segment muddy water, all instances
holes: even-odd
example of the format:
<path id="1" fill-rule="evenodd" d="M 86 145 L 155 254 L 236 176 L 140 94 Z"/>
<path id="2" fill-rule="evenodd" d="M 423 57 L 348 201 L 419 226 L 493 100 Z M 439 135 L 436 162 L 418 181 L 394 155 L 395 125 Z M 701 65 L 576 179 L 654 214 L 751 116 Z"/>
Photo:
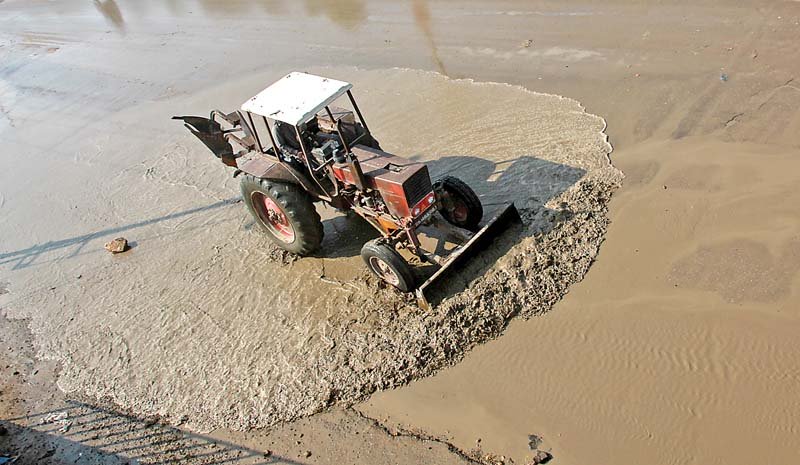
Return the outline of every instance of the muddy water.
<path id="1" fill-rule="evenodd" d="M 169 116 L 178 113 L 204 113 L 213 107 L 232 109 L 277 76 L 261 74 L 196 93 L 135 106 L 78 130 L 79 143 L 64 164 L 81 167 L 83 179 L 92 178 L 94 197 L 69 192 L 52 200 L 69 205 L 70 211 L 49 218 L 55 225 L 77 214 L 92 233 L 64 237 L 56 229 L 40 230 L 36 241 L 17 236 L 18 246 L 2 252 L 4 273 L 11 283 L 2 303 L 11 318 L 29 318 L 39 354 L 64 364 L 58 383 L 63 390 L 110 398 L 135 412 L 156 413 L 198 428 L 264 426 L 312 413 L 337 401 L 350 402 L 378 389 L 398 385 L 455 361 L 473 344 L 497 335 L 513 315 L 543 312 L 586 272 L 605 230 L 605 202 L 622 175 L 609 164 L 604 120 L 586 113 L 576 101 L 505 85 L 454 81 L 435 73 L 397 69 L 369 71 L 341 67 L 318 72 L 353 82 L 370 125 L 386 150 L 429 162 L 433 175 L 453 174 L 473 185 L 490 214 L 507 201 L 517 202 L 527 227 L 510 233 L 494 253 L 476 261 L 442 291 L 443 300 L 434 313 L 420 311 L 408 298 L 369 279 L 357 251 L 372 233 L 356 218 L 326 216 L 326 238 L 319 257 L 295 260 L 276 250 L 256 228 L 239 200 L 237 181 L 179 124 L 162 129 Z M 121 234 L 133 243 L 132 251 L 116 257 L 101 251 L 103 242 Z M 8 206 L 12 215 L 42 225 L 20 202 Z M 43 189 L 37 202 L 46 202 L 53 192 Z M 109 137 L 124 129 L 126 138 Z"/>
<path id="2" fill-rule="evenodd" d="M 797 395 L 799 350 L 797 340 L 800 305 L 800 218 L 796 207 L 800 202 L 796 186 L 800 155 L 796 149 L 749 144 L 730 144 L 689 139 L 681 142 L 651 143 L 617 156 L 615 160 L 626 173 L 626 187 L 615 196 L 608 237 L 590 275 L 547 315 L 511 325 L 503 337 L 474 350 L 461 364 L 399 390 L 377 394 L 363 408 L 370 415 L 420 427 L 453 438 L 460 447 L 473 448 L 478 437 L 486 451 L 504 451 L 519 461 L 530 455 L 528 433 L 543 437 L 543 445 L 563 464 L 602 463 L 793 463 L 797 458 L 799 403 Z"/>

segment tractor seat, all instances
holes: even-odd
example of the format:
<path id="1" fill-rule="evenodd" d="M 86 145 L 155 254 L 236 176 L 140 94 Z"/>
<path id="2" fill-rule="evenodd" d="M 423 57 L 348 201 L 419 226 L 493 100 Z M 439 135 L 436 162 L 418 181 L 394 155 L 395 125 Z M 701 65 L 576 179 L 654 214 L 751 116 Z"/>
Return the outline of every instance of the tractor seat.
<path id="1" fill-rule="evenodd" d="M 273 136 L 278 147 L 283 151 L 287 150 L 294 155 L 298 154 L 301 149 L 294 127 L 286 123 L 275 121 L 273 132 Z"/>

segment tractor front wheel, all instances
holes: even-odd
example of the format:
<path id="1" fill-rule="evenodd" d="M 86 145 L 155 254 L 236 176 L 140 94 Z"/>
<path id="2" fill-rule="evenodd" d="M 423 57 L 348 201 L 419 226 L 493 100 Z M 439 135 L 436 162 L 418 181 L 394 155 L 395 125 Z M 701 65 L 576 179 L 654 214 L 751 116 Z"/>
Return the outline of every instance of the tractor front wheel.
<path id="1" fill-rule="evenodd" d="M 371 272 L 384 281 L 404 292 L 410 292 L 414 287 L 414 278 L 410 267 L 403 257 L 395 250 L 395 248 L 379 239 L 368 241 L 361 249 L 361 255 Z"/>
<path id="2" fill-rule="evenodd" d="M 450 176 L 445 176 L 437 181 L 434 185 L 437 195 L 441 201 L 442 207 L 440 211 L 443 217 L 450 223 L 458 227 L 472 231 L 477 230 L 483 215 L 483 209 L 480 200 L 473 190 L 465 183 L 456 177 Z"/>
<path id="3" fill-rule="evenodd" d="M 275 244 L 288 251 L 300 255 L 309 255 L 319 248 L 323 237 L 323 227 L 320 217 L 313 204 L 311 197 L 300 187 L 293 184 L 262 179 L 247 175 L 241 179 L 241 190 L 243 198 L 248 209 L 262 229 L 266 232 Z"/>

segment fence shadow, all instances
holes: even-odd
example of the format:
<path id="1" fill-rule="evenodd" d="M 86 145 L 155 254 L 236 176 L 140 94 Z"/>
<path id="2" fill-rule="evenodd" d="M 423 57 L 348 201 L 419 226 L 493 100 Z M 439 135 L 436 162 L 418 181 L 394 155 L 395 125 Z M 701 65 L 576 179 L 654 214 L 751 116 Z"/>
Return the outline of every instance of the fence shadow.
<path id="1" fill-rule="evenodd" d="M 80 402 L 68 401 L 67 407 L 0 421 L 7 430 L 7 434 L 0 438 L 0 445 L 7 457 L 16 458 L 14 463 L 35 464 L 87 463 L 160 465 L 171 464 L 211 464 L 256 465 L 277 464 L 298 465 L 302 462 L 178 429 L 174 427 L 160 424 L 155 418 L 138 418 L 102 407 Z"/>

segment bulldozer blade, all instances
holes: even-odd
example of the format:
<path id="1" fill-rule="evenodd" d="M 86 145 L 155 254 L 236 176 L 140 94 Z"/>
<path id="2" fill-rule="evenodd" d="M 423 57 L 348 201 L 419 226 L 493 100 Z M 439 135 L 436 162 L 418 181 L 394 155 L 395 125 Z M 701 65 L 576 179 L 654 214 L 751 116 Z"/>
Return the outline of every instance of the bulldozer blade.
<path id="1" fill-rule="evenodd" d="M 427 311 L 431 308 L 430 301 L 426 298 L 426 292 L 436 282 L 442 279 L 480 252 L 502 231 L 506 229 L 512 224 L 522 222 L 514 203 L 510 203 L 498 214 L 466 242 L 450 255 L 445 263 L 416 290 L 418 305 Z"/>

